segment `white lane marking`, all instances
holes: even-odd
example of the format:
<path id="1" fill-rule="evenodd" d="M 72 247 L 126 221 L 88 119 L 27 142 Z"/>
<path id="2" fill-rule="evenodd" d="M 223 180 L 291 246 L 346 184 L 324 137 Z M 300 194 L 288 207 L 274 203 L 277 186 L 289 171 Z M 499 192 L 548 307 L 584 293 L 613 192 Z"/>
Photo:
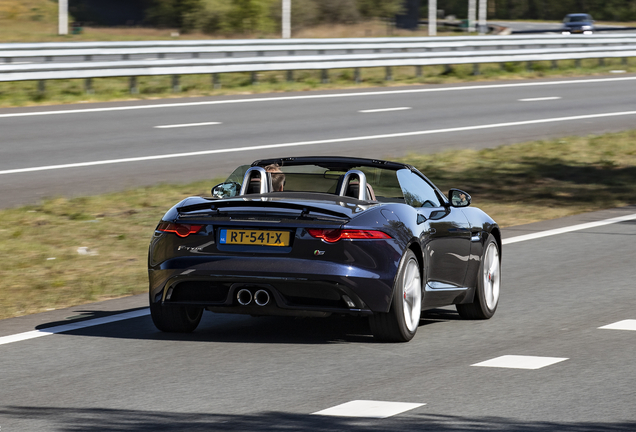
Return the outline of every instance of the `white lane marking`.
<path id="1" fill-rule="evenodd" d="M 529 369 L 533 370 L 542 368 L 563 361 L 568 360 L 568 358 L 545 357 L 531 356 L 505 355 L 489 360 L 471 365 L 473 366 L 507 368 L 522 369 Z"/>
<path id="2" fill-rule="evenodd" d="M 503 84 L 449 87 L 400 90 L 391 90 L 371 92 L 351 93 L 346 93 L 293 96 L 239 99 L 190 102 L 164 104 L 123 106 L 50 111 L 41 111 L 0 114 L 0 118 L 74 114 L 151 109 L 158 109 L 212 105 L 243 103 L 253 103 L 315 99 L 344 98 L 405 94 L 463 91 L 542 86 L 551 86 L 613 82 L 618 82 L 636 80 L 636 77 L 629 77 L 603 78 L 584 80 L 576 80 Z"/>
<path id="3" fill-rule="evenodd" d="M 409 107 L 396 107 L 394 108 L 373 109 L 365 110 L 360 110 L 359 113 L 372 113 L 387 112 L 396 111 L 409 110 L 413 108 Z"/>
<path id="4" fill-rule="evenodd" d="M 626 71 L 624 70 L 611 70 L 610 73 L 615 74 L 619 74 L 626 73 Z"/>
<path id="5" fill-rule="evenodd" d="M 106 317 L 83 321 L 37 330 L 6 336 L 0 337 L 0 345 L 31 339 L 58 333 L 71 331 L 99 325 L 111 323 L 115 322 L 149 315 L 149 309 L 147 308 L 130 312 L 108 316 Z"/>
<path id="6" fill-rule="evenodd" d="M 518 101 L 523 102 L 534 102 L 541 101 L 558 100 L 562 98 L 560 97 L 540 97 L 536 98 L 532 98 L 518 99 Z"/>
<path id="7" fill-rule="evenodd" d="M 626 320 L 620 321 L 615 323 L 599 327 L 599 329 L 622 330 L 627 330 L 636 331 L 636 319 L 628 319 Z"/>
<path id="8" fill-rule="evenodd" d="M 251 146 L 181 153 L 136 157 L 131 158 L 106 160 L 24 168 L 12 169 L 0 171 L 0 175 L 2 175 L 83 167 L 112 164 L 157 160 L 196 156 L 250 151 L 267 149 L 295 147 L 324 144 L 339 143 L 405 137 L 488 129 L 550 123 L 622 116 L 636 115 L 636 111 L 626 111 L 628 112 L 605 113 L 575 116 L 522 121 L 441 129 L 388 134 L 309 141 Z"/>
<path id="9" fill-rule="evenodd" d="M 389 402 L 365 400 L 356 400 L 313 413 L 313 415 L 348 417 L 383 418 L 387 418 L 422 406 L 427 404 L 417 403 Z"/>
<path id="10" fill-rule="evenodd" d="M 636 220 L 636 214 L 627 215 L 598 221 L 580 224 L 556 229 L 548 230 L 536 233 L 518 236 L 505 239 L 501 243 L 505 245 L 530 240 L 556 235 L 566 233 L 598 227 L 632 220 Z"/>
<path id="11" fill-rule="evenodd" d="M 194 127 L 203 126 L 216 125 L 223 124 L 220 122 L 203 122 L 201 123 L 179 124 L 154 126 L 154 128 L 163 129 L 175 128 Z"/>

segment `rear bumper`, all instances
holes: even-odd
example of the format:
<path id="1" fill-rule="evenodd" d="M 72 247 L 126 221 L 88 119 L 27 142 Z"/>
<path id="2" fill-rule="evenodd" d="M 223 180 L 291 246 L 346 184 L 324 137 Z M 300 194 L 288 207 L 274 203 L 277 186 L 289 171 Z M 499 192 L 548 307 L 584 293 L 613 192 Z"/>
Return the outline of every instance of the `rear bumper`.
<path id="1" fill-rule="evenodd" d="M 328 313 L 341 313 L 357 315 L 389 311 L 393 282 L 398 264 L 386 263 L 381 272 L 325 261 L 267 257 L 242 257 L 238 259 L 227 257 L 216 259 L 209 257 L 182 257 L 166 261 L 158 268 L 149 270 L 150 301 L 164 304 L 200 306 L 216 312 L 253 314 L 258 315 L 318 315 Z M 238 292 L 243 289 L 249 291 L 253 297 L 258 290 L 264 290 L 269 297 L 268 304 L 260 306 L 253 301 L 242 305 L 238 300 Z"/>

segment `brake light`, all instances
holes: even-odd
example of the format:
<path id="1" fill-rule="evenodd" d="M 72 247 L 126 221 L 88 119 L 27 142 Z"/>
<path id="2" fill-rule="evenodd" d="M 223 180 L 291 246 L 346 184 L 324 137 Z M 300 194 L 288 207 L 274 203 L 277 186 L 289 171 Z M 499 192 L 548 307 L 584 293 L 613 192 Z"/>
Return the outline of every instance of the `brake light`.
<path id="1" fill-rule="evenodd" d="M 167 222 L 163 222 L 158 225 L 157 230 L 164 232 L 174 233 L 183 238 L 188 236 L 191 234 L 195 234 L 199 232 L 203 227 L 203 225 L 195 225 L 172 223 Z"/>
<path id="2" fill-rule="evenodd" d="M 392 238 L 389 235 L 383 232 L 375 230 L 328 229 L 307 229 L 307 231 L 312 237 L 317 238 L 329 243 L 333 243 L 342 239 L 357 240 L 365 240 L 388 239 Z"/>

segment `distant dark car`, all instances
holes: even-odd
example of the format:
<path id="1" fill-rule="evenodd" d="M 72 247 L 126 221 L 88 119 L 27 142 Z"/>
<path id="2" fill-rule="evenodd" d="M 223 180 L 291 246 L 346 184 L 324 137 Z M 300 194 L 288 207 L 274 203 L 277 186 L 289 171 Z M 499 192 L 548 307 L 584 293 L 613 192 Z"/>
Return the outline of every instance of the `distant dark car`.
<path id="1" fill-rule="evenodd" d="M 594 21 L 591 15 L 578 13 L 576 14 L 567 14 L 563 21 L 563 25 L 562 34 L 592 34 L 594 30 Z"/>
<path id="2" fill-rule="evenodd" d="M 169 332 L 190 332 L 198 326 L 204 309 L 212 312 L 286 316 L 326 316 L 330 314 L 345 314 L 369 317 L 372 331 L 377 339 L 389 341 L 408 341 L 416 334 L 422 310 L 455 304 L 460 316 L 469 319 L 486 319 L 492 317 L 497 307 L 500 287 L 501 236 L 498 224 L 482 211 L 471 206 L 470 194 L 452 188 L 447 197 L 415 168 L 406 164 L 370 159 L 335 157 L 297 157 L 257 161 L 238 168 L 225 182 L 214 187 L 210 198 L 190 197 L 177 204 L 165 214 L 157 226 L 149 248 L 149 295 L 151 315 L 157 329 Z"/>

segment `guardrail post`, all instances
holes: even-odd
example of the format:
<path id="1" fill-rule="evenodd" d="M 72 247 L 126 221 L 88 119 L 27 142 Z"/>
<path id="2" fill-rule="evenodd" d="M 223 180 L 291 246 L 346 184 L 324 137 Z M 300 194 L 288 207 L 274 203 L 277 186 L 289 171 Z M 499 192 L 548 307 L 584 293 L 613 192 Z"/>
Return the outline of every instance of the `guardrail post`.
<path id="1" fill-rule="evenodd" d="M 444 65 L 444 70 L 443 74 L 446 75 L 450 74 L 452 72 L 452 68 L 449 64 L 445 64 L 447 65 Z"/>
<path id="2" fill-rule="evenodd" d="M 580 68 L 581 66 L 581 61 L 580 59 L 576 59 L 575 62 L 575 66 L 576 68 Z"/>
<path id="3" fill-rule="evenodd" d="M 551 68 L 554 69 L 558 69 L 558 61 L 556 60 L 552 60 L 551 64 Z"/>
<path id="4" fill-rule="evenodd" d="M 627 57 L 623 57 L 622 59 L 622 63 L 623 65 L 627 65 L 628 63 L 628 59 Z"/>
<path id="5" fill-rule="evenodd" d="M 326 69 L 322 69 L 321 74 L 321 80 L 323 84 L 325 84 L 329 83 L 329 71 Z"/>
<path id="6" fill-rule="evenodd" d="M 220 78 L 220 74 L 216 73 L 218 74 L 212 74 L 212 84 L 214 89 L 220 89 L 221 87 Z"/>
<path id="7" fill-rule="evenodd" d="M 122 60 L 129 60 L 130 56 L 129 54 L 123 54 L 121 57 Z"/>
<path id="8" fill-rule="evenodd" d="M 165 57 L 165 53 L 159 53 L 158 55 L 158 59 L 164 59 Z"/>
<path id="9" fill-rule="evenodd" d="M 605 66 L 605 63 L 604 58 L 599 58 L 598 60 L 599 66 Z"/>
<path id="10" fill-rule="evenodd" d="M 39 96 L 43 96 L 45 92 L 46 88 L 46 81 L 44 80 L 39 80 L 38 83 L 38 90 L 37 88 L 38 94 Z"/>
<path id="11" fill-rule="evenodd" d="M 129 90 L 131 94 L 138 94 L 139 92 L 137 85 L 137 77 L 135 76 L 131 76 L 129 82 Z"/>
<path id="12" fill-rule="evenodd" d="M 252 85 L 258 85 L 258 77 L 257 72 L 253 71 L 252 73 L 251 71 L 251 81 Z"/>
<path id="13" fill-rule="evenodd" d="M 357 84 L 361 83 L 361 73 L 360 68 L 355 68 L 354 71 L 354 82 Z"/>
<path id="14" fill-rule="evenodd" d="M 291 56 L 295 55 L 295 51 L 293 50 L 289 50 L 288 53 L 289 56 Z"/>
<path id="15" fill-rule="evenodd" d="M 415 73 L 416 77 L 421 77 L 422 75 L 422 67 L 421 65 L 417 65 L 415 69 Z"/>
<path id="16" fill-rule="evenodd" d="M 353 54 L 353 50 L 351 49 L 347 49 L 346 52 L 348 54 Z"/>
<path id="17" fill-rule="evenodd" d="M 176 93 L 181 91 L 180 84 L 180 76 L 178 75 L 173 75 L 172 78 L 172 91 Z"/>
<path id="18" fill-rule="evenodd" d="M 233 53 L 229 51 L 225 53 L 225 56 L 228 57 L 232 57 L 233 55 Z"/>
<path id="19" fill-rule="evenodd" d="M 262 57 L 260 56 L 264 56 L 264 52 L 262 51 L 258 51 L 257 54 L 257 56 Z"/>
<path id="20" fill-rule="evenodd" d="M 85 93 L 88 94 L 94 94 L 94 91 L 92 85 L 92 78 L 86 78 L 84 83 L 85 85 Z"/>
<path id="21" fill-rule="evenodd" d="M 527 64 L 527 71 L 532 72 L 533 70 L 533 63 L 532 61 L 528 61 Z"/>
<path id="22" fill-rule="evenodd" d="M 199 54 L 198 52 L 196 53 L 192 53 L 192 58 L 199 58 Z"/>
<path id="23" fill-rule="evenodd" d="M 294 71 L 292 70 L 288 70 L 287 73 L 287 82 L 290 82 L 288 83 L 294 82 Z"/>
<path id="24" fill-rule="evenodd" d="M 475 63 L 473 66 L 473 75 L 480 75 L 480 68 L 479 64 Z"/>
<path id="25" fill-rule="evenodd" d="M 388 65 L 385 69 L 385 80 L 388 81 L 393 81 L 392 68 L 389 66 Z"/>
<path id="26" fill-rule="evenodd" d="M 53 61 L 53 57 L 51 56 L 46 56 L 45 58 L 45 62 L 51 62 Z"/>
<path id="27" fill-rule="evenodd" d="M 10 57 L 6 57 L 4 61 L 6 63 L 10 63 L 12 62 L 12 58 Z"/>
<path id="28" fill-rule="evenodd" d="M 88 55 L 84 56 L 84 61 L 92 61 L 93 56 L 91 55 Z"/>

